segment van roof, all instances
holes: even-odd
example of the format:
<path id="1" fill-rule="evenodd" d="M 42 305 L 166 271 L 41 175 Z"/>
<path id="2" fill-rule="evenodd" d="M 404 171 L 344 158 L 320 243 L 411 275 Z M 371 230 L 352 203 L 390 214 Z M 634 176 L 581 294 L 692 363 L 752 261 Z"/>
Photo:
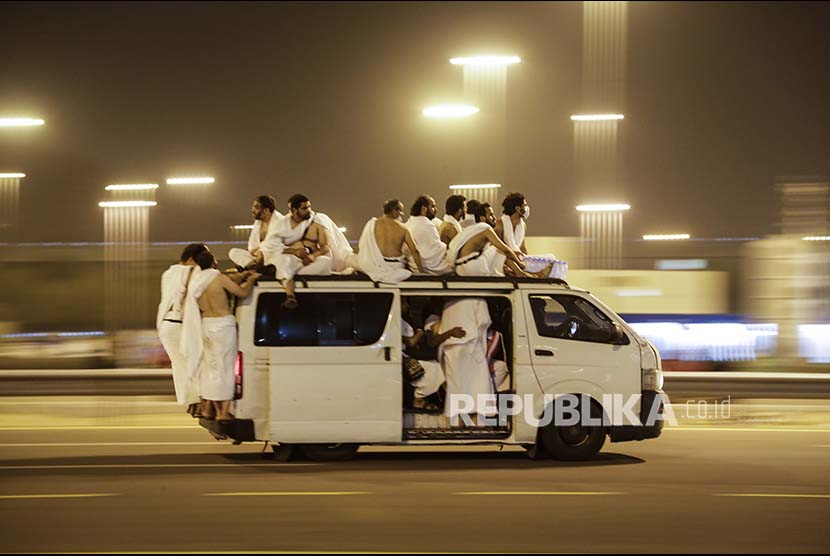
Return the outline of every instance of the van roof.
<path id="1" fill-rule="evenodd" d="M 298 275 L 294 277 L 297 288 L 307 289 L 316 287 L 335 288 L 341 287 L 345 288 L 414 289 L 484 289 L 510 290 L 519 289 L 532 289 L 542 287 L 546 288 L 584 291 L 572 287 L 564 280 L 552 278 L 545 279 L 533 278 L 489 277 L 463 277 L 454 275 L 440 276 L 434 276 L 414 275 L 402 282 L 395 284 L 375 282 L 366 274 L 334 275 L 322 276 Z M 256 285 L 263 287 L 276 287 L 280 286 L 279 282 L 273 279 L 260 279 Z"/>

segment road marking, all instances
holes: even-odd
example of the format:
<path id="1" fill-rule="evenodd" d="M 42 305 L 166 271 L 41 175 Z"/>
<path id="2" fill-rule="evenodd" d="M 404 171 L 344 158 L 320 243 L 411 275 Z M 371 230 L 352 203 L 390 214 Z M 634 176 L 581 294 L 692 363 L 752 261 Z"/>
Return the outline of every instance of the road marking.
<path id="1" fill-rule="evenodd" d="M 665 431 L 713 431 L 736 432 L 805 432 L 826 433 L 830 433 L 830 429 L 807 429 L 785 428 L 751 428 L 729 427 L 702 427 L 667 427 L 662 430 Z"/>
<path id="2" fill-rule="evenodd" d="M 242 464 L 224 463 L 222 464 L 95 464 L 73 465 L 22 465 L 0 466 L 0 470 L 24 470 L 81 469 L 122 469 L 145 468 L 222 468 L 229 467 L 233 468 L 254 467 L 264 467 L 275 468 L 308 466 L 323 465 L 319 463 L 284 463 Z"/>
<path id="3" fill-rule="evenodd" d="M 562 496 L 592 496 L 615 495 L 620 495 L 626 493 L 618 492 L 584 491 L 479 491 L 475 492 L 457 492 L 452 494 L 457 495 L 539 495 Z"/>
<path id="4" fill-rule="evenodd" d="M 767 493 L 769 494 L 761 493 L 726 493 L 722 494 L 714 494 L 714 496 L 725 497 L 738 497 L 761 498 L 830 498 L 830 494 L 783 494 Z"/>
<path id="5" fill-rule="evenodd" d="M 204 442 L 121 442 L 99 443 L 90 442 L 88 443 L 4 443 L 0 444 L 0 448 L 7 447 L 79 447 L 102 446 L 168 446 L 191 445 L 211 445 L 222 446 L 215 441 L 211 442 L 206 441 Z"/>
<path id="6" fill-rule="evenodd" d="M 193 425 L 92 425 L 70 426 L 30 426 L 26 427 L 8 426 L 0 426 L 0 431 L 28 431 L 51 430 L 145 430 L 168 429 L 179 429 L 202 430 L 199 426 L 195 424 Z"/>
<path id="7" fill-rule="evenodd" d="M 85 498 L 108 497 L 118 496 L 121 494 L 105 493 L 97 493 L 93 494 L 40 494 L 18 495 L 0 495 L 0 499 L 4 500 L 17 499 L 54 499 L 77 498 Z"/>
<path id="8" fill-rule="evenodd" d="M 203 493 L 202 496 L 340 496 L 373 494 L 369 492 L 357 491 L 319 491 L 297 492 L 270 492 L 265 491 L 261 492 L 231 492 L 209 493 Z"/>

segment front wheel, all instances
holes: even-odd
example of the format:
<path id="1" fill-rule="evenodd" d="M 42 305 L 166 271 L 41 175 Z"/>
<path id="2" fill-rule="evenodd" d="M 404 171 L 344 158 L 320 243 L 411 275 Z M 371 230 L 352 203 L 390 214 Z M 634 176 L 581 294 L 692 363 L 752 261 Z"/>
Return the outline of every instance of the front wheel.
<path id="1" fill-rule="evenodd" d="M 307 457 L 314 461 L 318 461 L 322 462 L 329 461 L 344 461 L 352 459 L 358 450 L 359 444 L 335 443 L 336 444 L 306 444 L 301 446 L 303 451 Z"/>
<path id="2" fill-rule="evenodd" d="M 545 448 L 552 458 L 565 461 L 582 461 L 590 459 L 598 453 L 604 444 L 606 435 L 606 430 L 604 426 L 584 425 L 580 423 L 564 426 L 558 426 L 554 421 L 545 426 L 541 431 L 540 435 Z M 592 403 L 590 409 L 592 417 L 598 417 L 603 412 Z"/>

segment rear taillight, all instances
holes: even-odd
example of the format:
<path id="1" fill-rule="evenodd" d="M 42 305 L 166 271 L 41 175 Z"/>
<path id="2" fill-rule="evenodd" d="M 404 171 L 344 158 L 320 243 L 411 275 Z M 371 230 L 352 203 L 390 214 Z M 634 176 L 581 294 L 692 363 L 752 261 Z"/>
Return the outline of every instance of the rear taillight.
<path id="1" fill-rule="evenodd" d="M 237 354 L 234 370 L 235 379 L 234 400 L 241 399 L 243 394 L 243 383 L 244 371 L 243 354 L 240 350 Z"/>

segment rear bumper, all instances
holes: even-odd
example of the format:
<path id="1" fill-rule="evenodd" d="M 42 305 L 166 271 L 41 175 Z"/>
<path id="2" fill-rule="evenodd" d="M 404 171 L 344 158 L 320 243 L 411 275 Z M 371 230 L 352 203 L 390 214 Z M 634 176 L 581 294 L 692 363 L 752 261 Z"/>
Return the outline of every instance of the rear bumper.
<path id="1" fill-rule="evenodd" d="M 664 406 L 663 405 L 665 396 L 662 390 L 655 391 L 643 391 L 641 401 L 640 421 L 644 424 L 638 426 L 632 425 L 609 427 L 608 434 L 611 442 L 616 442 L 651 439 L 659 437 L 662 433 L 664 422 L 662 418 Z M 660 416 L 655 419 L 654 416 Z"/>

